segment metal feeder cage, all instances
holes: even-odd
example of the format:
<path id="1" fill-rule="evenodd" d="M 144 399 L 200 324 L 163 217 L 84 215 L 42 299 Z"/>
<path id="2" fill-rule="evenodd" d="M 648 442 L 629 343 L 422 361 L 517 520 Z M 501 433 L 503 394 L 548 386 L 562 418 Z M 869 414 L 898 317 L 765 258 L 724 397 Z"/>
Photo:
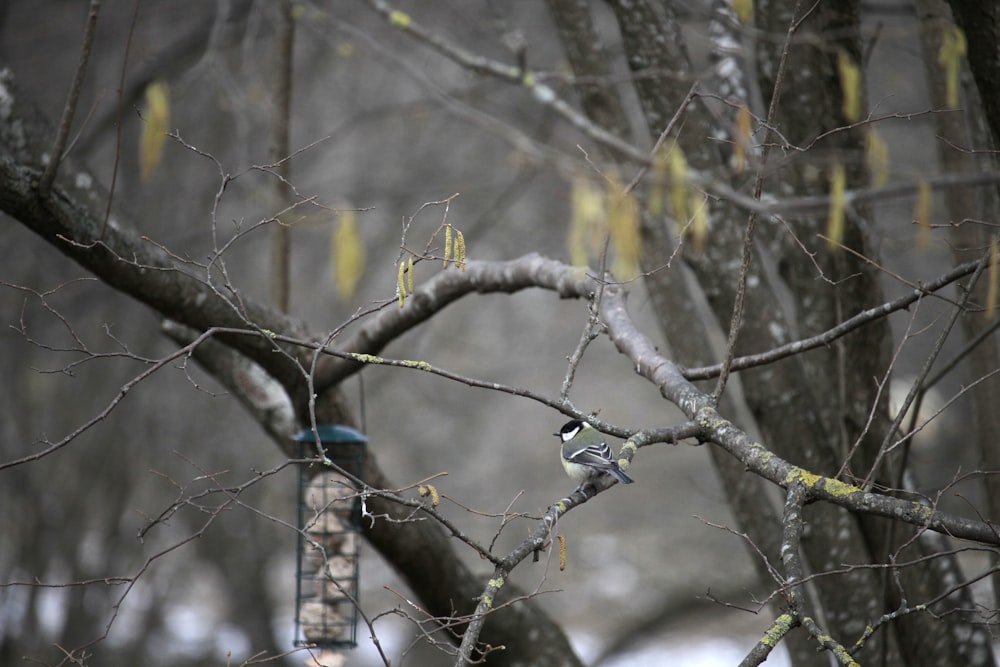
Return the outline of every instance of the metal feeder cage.
<path id="1" fill-rule="evenodd" d="M 320 649 L 353 648 L 357 645 L 361 500 L 353 483 L 334 469 L 322 466 L 301 464 L 299 473 L 297 526 L 296 623 L 295 646 L 313 646 Z M 338 468 L 356 477 L 360 475 L 367 437 L 353 428 L 337 425 L 325 425 L 313 430 L 300 431 L 292 438 L 300 444 L 300 459 L 317 458 L 316 441 L 317 434 L 327 456 Z"/>

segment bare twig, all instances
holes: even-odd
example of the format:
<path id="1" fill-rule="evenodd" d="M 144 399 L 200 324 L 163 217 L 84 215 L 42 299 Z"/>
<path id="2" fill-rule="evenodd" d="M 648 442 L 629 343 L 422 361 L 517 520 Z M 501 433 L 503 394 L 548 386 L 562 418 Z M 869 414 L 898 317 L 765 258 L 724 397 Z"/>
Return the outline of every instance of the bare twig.
<path id="1" fill-rule="evenodd" d="M 273 67 L 274 102 L 270 126 L 270 138 L 269 155 L 275 171 L 280 178 L 274 181 L 274 195 L 280 207 L 290 204 L 292 193 L 288 181 L 290 165 L 286 158 L 289 152 L 289 141 L 291 110 L 295 21 L 292 15 L 292 3 L 288 0 L 282 0 L 273 7 L 276 13 Z M 288 311 L 291 288 L 290 283 L 291 248 L 290 229 L 287 225 L 277 224 L 272 228 L 270 255 L 271 261 L 271 272 L 270 281 L 271 301 L 277 309 L 284 312 Z"/>
<path id="2" fill-rule="evenodd" d="M 38 182 L 37 189 L 38 195 L 43 199 L 48 197 L 66 146 L 74 117 L 93 44 L 93 40 L 100 8 L 100 0 L 91 0 L 85 25 L 79 59 L 76 67 L 55 139 L 49 154 L 49 159 Z"/>
<path id="3" fill-rule="evenodd" d="M 115 113 L 115 155 L 102 226 L 101 238 L 103 238 L 110 218 L 118 175 L 118 169 L 121 157 L 121 136 L 123 121 L 125 80 L 131 46 L 139 11 L 141 0 L 135 0 L 135 3 L 127 37 L 120 70 L 118 88 L 116 92 L 117 106 Z"/>
<path id="4" fill-rule="evenodd" d="M 412 37 L 464 68 L 478 74 L 485 74 L 522 86 L 530 90 L 535 101 L 550 108 L 594 141 L 639 163 L 645 163 L 648 156 L 628 142 L 590 121 L 588 117 L 559 96 L 554 89 L 540 81 L 538 76 L 532 71 L 504 64 L 466 50 L 424 27 L 412 18 L 383 0 L 363 0 L 373 9 L 389 21 L 391 25 Z"/>
<path id="5" fill-rule="evenodd" d="M 806 497 L 805 487 L 799 483 L 793 483 L 788 487 L 782 522 L 782 539 L 780 553 L 785 574 L 783 591 L 787 602 L 788 609 L 776 618 L 764 635 L 741 662 L 739 667 L 754 667 L 766 661 L 771 652 L 788 632 L 803 623 L 804 600 L 800 586 L 804 572 L 800 551 L 804 522 L 802 514 Z"/>
<path id="6" fill-rule="evenodd" d="M 990 252 L 988 248 L 985 254 L 978 264 L 951 315 L 939 335 L 932 349 L 928 354 L 919 372 L 915 381 L 901 404 L 892 424 L 888 429 L 862 485 L 865 490 L 869 490 L 882 460 L 888 452 L 899 431 L 900 426 L 922 383 L 929 374 L 932 367 L 960 316 L 966 312 L 966 306 L 973 293 L 973 287 L 990 263 Z"/>
<path id="7" fill-rule="evenodd" d="M 766 352 L 735 358 L 731 364 L 731 370 L 741 370 L 776 361 L 812 349 L 826 345 L 866 324 L 882 318 L 893 312 L 905 309 L 925 296 L 933 293 L 963 277 L 975 272 L 980 265 L 980 260 L 957 266 L 936 279 L 914 287 L 910 293 L 876 307 L 868 309 L 815 336 L 788 343 Z M 694 381 L 713 377 L 721 373 L 721 363 L 711 366 L 681 369 L 685 378 Z"/>
<path id="8" fill-rule="evenodd" d="M 742 322 L 747 282 L 753 257 L 754 235 L 758 218 L 757 213 L 750 211 L 745 230 L 741 264 L 732 313 L 727 335 L 726 351 L 713 395 L 713 399 L 717 405 L 721 399 L 727 383 Z M 783 84 L 793 36 L 797 27 L 801 22 L 800 18 L 790 23 L 779 60 L 766 121 L 766 131 L 760 163 L 755 178 L 753 197 L 757 202 L 761 199 L 767 164 L 771 148 L 770 139 L 778 109 L 779 102 L 784 91 Z M 797 2 L 792 12 L 793 19 L 799 16 L 801 2 Z"/>

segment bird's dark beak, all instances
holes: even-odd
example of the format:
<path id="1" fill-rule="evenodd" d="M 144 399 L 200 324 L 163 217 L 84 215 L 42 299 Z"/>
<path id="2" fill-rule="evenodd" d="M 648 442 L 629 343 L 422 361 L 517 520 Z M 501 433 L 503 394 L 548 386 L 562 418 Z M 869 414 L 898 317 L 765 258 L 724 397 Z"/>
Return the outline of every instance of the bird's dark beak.
<path id="1" fill-rule="evenodd" d="M 557 432 L 552 434 L 553 436 L 560 437 L 561 435 L 562 434 Z"/>

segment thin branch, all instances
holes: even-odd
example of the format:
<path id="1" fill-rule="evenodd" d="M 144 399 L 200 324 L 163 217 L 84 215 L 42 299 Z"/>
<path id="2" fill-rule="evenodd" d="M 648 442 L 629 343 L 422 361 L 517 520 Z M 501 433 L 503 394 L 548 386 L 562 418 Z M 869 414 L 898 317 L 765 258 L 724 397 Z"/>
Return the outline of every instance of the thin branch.
<path id="1" fill-rule="evenodd" d="M 492 76 L 524 87 L 530 91 L 535 101 L 550 108 L 595 142 L 641 164 L 648 161 L 645 153 L 619 137 L 590 121 L 588 117 L 559 96 L 554 89 L 540 81 L 540 77 L 532 71 L 498 62 L 466 50 L 424 27 L 407 14 L 393 7 L 383 0 L 363 0 L 374 10 L 384 17 L 391 26 L 402 31 L 470 72 Z"/>
<path id="2" fill-rule="evenodd" d="M 209 336 L 203 333 L 192 345 L 177 350 L 154 363 L 148 368 L 122 385 L 115 396 L 102 411 L 56 442 L 43 441 L 44 448 L 19 458 L 6 461 L 0 461 L 0 471 L 38 460 L 68 445 L 79 437 L 83 433 L 102 421 L 111 413 L 132 389 L 158 371 L 177 359 L 182 358 L 187 355 L 191 347 Z"/>
<path id="3" fill-rule="evenodd" d="M 791 342 L 761 353 L 735 358 L 731 364 L 731 370 L 741 370 L 778 361 L 811 349 L 825 346 L 864 325 L 882 318 L 894 312 L 905 309 L 925 296 L 933 293 L 961 278 L 975 272 L 980 265 L 979 260 L 957 266 L 941 276 L 924 284 L 916 286 L 910 293 L 876 307 L 865 310 L 824 332 L 811 337 Z M 693 381 L 707 379 L 717 376 L 721 372 L 722 364 L 717 364 L 710 366 L 682 369 L 683 377 Z"/>
<path id="4" fill-rule="evenodd" d="M 37 193 L 43 200 L 49 195 L 68 140 L 92 48 L 100 6 L 100 0 L 91 0 L 85 24 L 80 54 L 54 142 L 49 152 L 49 159 L 38 182 Z"/>
<path id="5" fill-rule="evenodd" d="M 291 110 L 295 21 L 292 15 L 293 8 L 290 0 L 282 0 L 273 7 L 276 13 L 273 69 L 274 103 L 271 112 L 269 158 L 273 165 L 273 170 L 279 177 L 273 184 L 274 196 L 280 207 L 287 206 L 292 198 L 292 190 L 288 180 L 290 165 L 288 159 Z M 270 280 L 271 302 L 279 311 L 288 312 L 291 289 L 290 282 L 291 249 L 290 230 L 287 225 L 278 224 L 273 226 L 270 251 Z"/>
<path id="6" fill-rule="evenodd" d="M 727 337 L 726 351 L 713 395 L 713 399 L 717 405 L 722 397 L 729 375 L 742 322 L 747 283 L 754 253 L 754 235 L 759 214 L 751 210 L 745 227 L 741 264 Z M 779 102 L 784 91 L 783 83 L 794 33 L 801 21 L 794 18 L 799 16 L 801 5 L 799 0 L 792 11 L 792 20 L 787 31 L 776 74 L 766 121 L 766 131 L 760 165 L 756 172 L 753 194 L 755 200 L 760 201 L 762 195 L 766 169 L 771 147 L 770 139 L 778 110 Z"/>
<path id="7" fill-rule="evenodd" d="M 777 644 L 789 632 L 803 623 L 803 595 L 800 587 L 803 579 L 804 570 L 800 551 L 804 522 L 802 514 L 806 497 L 805 487 L 798 482 L 790 485 L 787 491 L 784 512 L 782 519 L 782 538 L 780 553 L 785 572 L 783 583 L 783 591 L 788 602 L 788 610 L 777 617 L 762 637 L 740 663 L 740 667 L 755 667 L 766 661 Z"/>
<path id="8" fill-rule="evenodd" d="M 120 70 L 118 88 L 116 92 L 117 106 L 115 113 L 115 155 L 102 225 L 101 238 L 104 236 L 110 219 L 119 170 L 121 155 L 123 115 L 124 111 L 124 94 L 126 74 L 132 42 L 138 17 L 141 0 L 135 0 L 135 3 L 127 37 Z"/>
<path id="9" fill-rule="evenodd" d="M 87 642 L 70 652 L 71 656 L 82 652 L 106 639 L 110 633 L 121 611 L 122 606 L 142 576 L 159 560 L 202 537 L 220 516 L 224 515 L 230 506 L 238 503 L 238 497 L 247 489 L 263 480 L 268 479 L 288 466 L 290 462 L 285 462 L 270 470 L 258 473 L 247 481 L 228 491 L 226 501 L 207 510 L 208 516 L 202 524 L 194 531 L 147 558 L 131 576 L 121 578 L 125 588 L 111 607 L 111 614 L 106 623 L 101 635 Z M 215 478 L 211 475 L 206 476 L 214 482 Z"/>
<path id="10" fill-rule="evenodd" d="M 593 491 L 589 495 L 580 489 L 575 490 L 571 495 L 550 506 L 531 534 L 503 559 L 485 586 L 469 623 L 464 632 L 455 663 L 456 667 L 462 667 L 473 662 L 473 655 L 477 648 L 478 639 L 487 618 L 494 610 L 494 605 L 497 595 L 506 584 L 510 572 L 528 556 L 543 549 L 560 517 L 591 498 L 602 490 L 609 488 L 613 481 L 607 480 L 607 484 L 601 484 L 599 479 L 598 484 L 587 488 Z"/>
<path id="11" fill-rule="evenodd" d="M 641 181 L 647 172 L 652 161 L 659 151 L 663 144 L 673 131 L 692 101 L 698 94 L 698 82 L 696 81 L 690 88 L 670 120 L 661 132 L 649 153 L 648 162 L 640 167 L 633 178 L 624 189 L 622 195 L 627 195 L 633 191 Z"/>
<path id="12" fill-rule="evenodd" d="M 903 401 L 891 425 L 887 430 L 883 441 L 862 485 L 865 490 L 870 490 L 872 486 L 872 481 L 884 456 L 888 453 L 907 411 L 920 390 L 920 386 L 929 374 L 934 363 L 944 348 L 944 345 L 960 316 L 966 312 L 966 306 L 972 295 L 974 286 L 989 264 L 991 252 L 988 248 L 971 277 L 958 304 L 953 308 L 951 316 L 939 334 L 932 349 L 927 355 L 915 381 Z"/>
<path id="13" fill-rule="evenodd" d="M 810 195 L 795 197 L 766 197 L 758 201 L 749 195 L 739 192 L 723 181 L 700 174 L 691 169 L 688 176 L 692 183 L 743 210 L 752 211 L 771 217 L 779 215 L 821 213 L 829 210 L 830 200 L 829 195 Z M 933 191 L 982 185 L 994 185 L 1000 182 L 1000 172 L 983 171 L 969 174 L 943 174 L 927 177 L 922 183 L 915 180 L 890 184 L 882 187 L 874 187 L 846 190 L 843 196 L 845 207 L 871 203 L 885 204 L 896 199 L 912 197 L 924 187 L 930 187 Z"/>
<path id="14" fill-rule="evenodd" d="M 576 371 L 583 358 L 585 352 L 592 341 L 599 337 L 603 330 L 602 326 L 599 321 L 598 309 L 596 303 L 591 302 L 588 309 L 589 314 L 577 345 L 574 350 L 567 358 L 567 368 L 560 391 L 560 400 L 563 405 L 570 406 L 569 393 L 575 378 Z"/>

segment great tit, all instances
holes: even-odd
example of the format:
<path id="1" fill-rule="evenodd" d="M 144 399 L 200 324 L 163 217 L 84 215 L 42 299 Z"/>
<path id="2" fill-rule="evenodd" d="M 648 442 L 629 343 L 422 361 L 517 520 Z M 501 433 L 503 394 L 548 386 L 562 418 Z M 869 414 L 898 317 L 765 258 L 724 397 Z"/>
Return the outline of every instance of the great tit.
<path id="1" fill-rule="evenodd" d="M 554 434 L 562 439 L 561 461 L 566 474 L 580 484 L 606 473 L 611 475 L 623 484 L 630 484 L 634 481 L 620 469 L 603 435 L 584 420 L 574 419 L 563 425 L 559 432 Z"/>

